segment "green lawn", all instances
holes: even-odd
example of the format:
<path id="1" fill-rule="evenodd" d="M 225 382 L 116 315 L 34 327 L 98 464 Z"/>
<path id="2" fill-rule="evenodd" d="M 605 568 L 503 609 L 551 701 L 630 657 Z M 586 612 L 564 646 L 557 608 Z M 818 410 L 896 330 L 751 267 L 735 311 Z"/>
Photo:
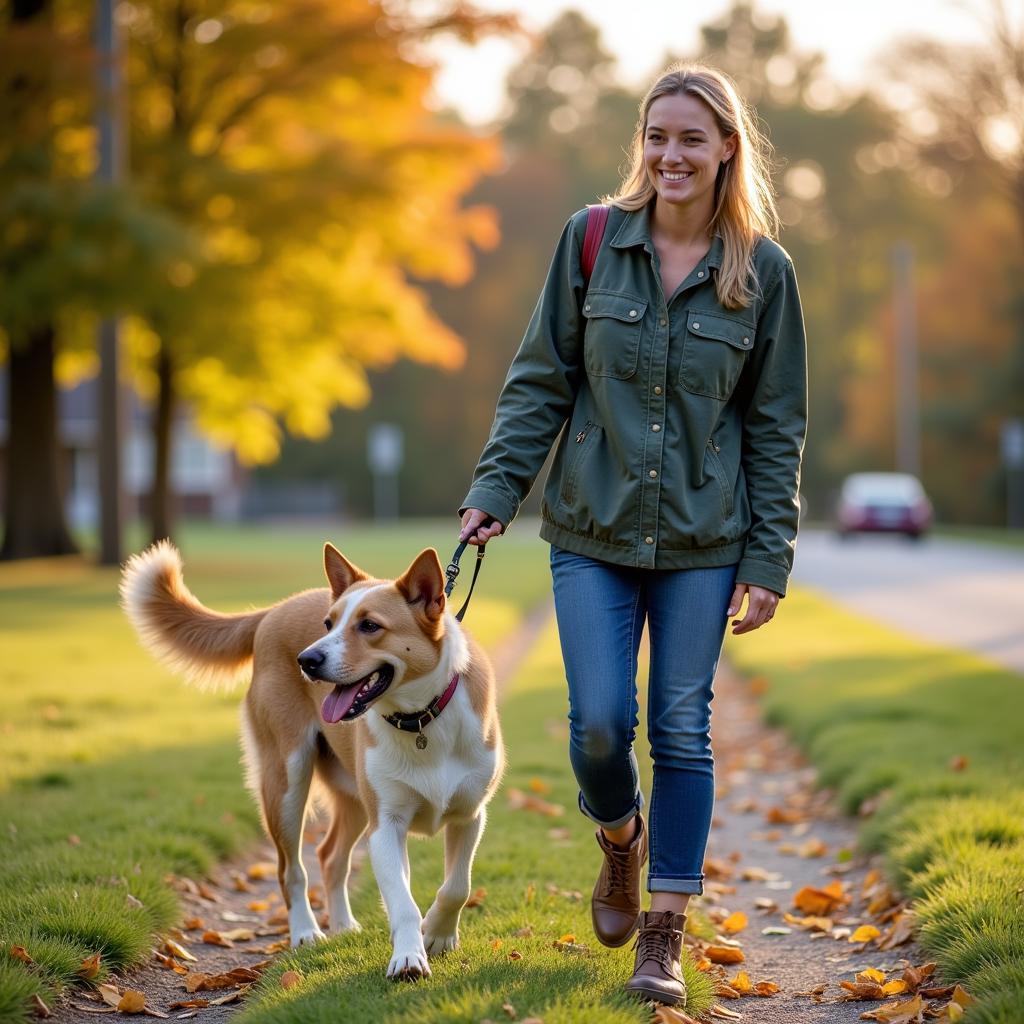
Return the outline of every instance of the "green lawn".
<path id="1" fill-rule="evenodd" d="M 108 968 L 134 962 L 148 953 L 151 933 L 175 921 L 178 908 L 163 879 L 168 870 L 195 875 L 259 835 L 258 813 L 242 785 L 236 736 L 239 694 L 203 694 L 182 684 L 141 649 L 116 603 L 117 571 L 66 558 L 0 565 L 0 874 L 0 1022 L 23 1020 L 26 995 L 37 989 L 46 993 L 73 977 L 83 957 L 101 949 Z M 182 542 L 187 583 L 207 604 L 227 611 L 262 604 L 322 582 L 321 552 L 325 534 L 319 529 L 263 529 L 186 527 Z M 543 545 L 526 529 L 491 547 L 467 621 L 486 645 L 509 632 L 549 588 Z M 348 527 L 332 530 L 329 538 L 365 569 L 384 575 L 398 574 L 424 546 L 438 546 L 446 562 L 454 545 L 455 523 L 447 522 L 406 523 L 382 530 Z M 38 965 L 31 971 L 9 957 L 11 945 L 25 946 Z M 468 576 L 462 576 L 455 598 L 468 592 Z"/>
<path id="2" fill-rule="evenodd" d="M 885 851 L 893 878 L 917 903 L 922 943 L 948 978 L 964 981 L 979 1001 L 968 1017 L 979 1024 L 1019 1024 L 1024 1003 L 1024 714 L 1024 678 L 976 656 L 913 640 L 841 609 L 814 592 L 794 587 L 771 627 L 745 637 L 730 637 L 726 650 L 736 665 L 767 687 L 762 703 L 768 718 L 789 730 L 820 770 L 821 782 L 836 789 L 846 810 L 854 814 L 867 798 L 880 797 L 879 810 L 863 824 L 862 841 L 867 848 Z"/>

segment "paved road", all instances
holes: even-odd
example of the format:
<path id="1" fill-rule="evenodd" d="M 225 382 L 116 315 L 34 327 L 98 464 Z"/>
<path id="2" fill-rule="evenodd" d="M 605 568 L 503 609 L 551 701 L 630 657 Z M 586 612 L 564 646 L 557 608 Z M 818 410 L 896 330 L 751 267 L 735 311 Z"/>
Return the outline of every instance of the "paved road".
<path id="1" fill-rule="evenodd" d="M 793 576 L 794 583 L 816 587 L 851 609 L 923 639 L 969 649 L 1024 674 L 1024 551 L 958 540 L 931 538 L 916 542 L 899 537 L 863 535 L 844 542 L 825 530 L 807 528 L 800 530 Z"/>

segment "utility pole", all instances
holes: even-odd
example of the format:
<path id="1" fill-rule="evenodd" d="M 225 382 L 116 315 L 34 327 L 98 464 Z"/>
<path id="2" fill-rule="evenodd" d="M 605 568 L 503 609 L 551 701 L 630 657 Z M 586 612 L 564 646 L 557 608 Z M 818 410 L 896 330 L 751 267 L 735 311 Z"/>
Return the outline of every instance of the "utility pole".
<path id="1" fill-rule="evenodd" d="M 97 395 L 100 564 L 115 565 L 121 562 L 121 535 L 123 504 L 121 469 L 121 449 L 123 406 L 119 377 L 119 326 L 116 318 L 106 318 L 100 324 L 98 341 L 100 366 Z M 123 181 L 124 161 L 119 32 L 114 15 L 114 0 L 97 0 L 96 40 L 99 57 L 98 88 L 99 97 L 98 112 L 99 157 L 98 180 L 113 185 Z"/>
<path id="2" fill-rule="evenodd" d="M 914 286 L 914 251 L 909 243 L 899 242 L 893 248 L 895 355 L 895 409 L 894 421 L 896 430 L 895 453 L 897 471 L 920 477 L 921 467 L 916 298 Z"/>

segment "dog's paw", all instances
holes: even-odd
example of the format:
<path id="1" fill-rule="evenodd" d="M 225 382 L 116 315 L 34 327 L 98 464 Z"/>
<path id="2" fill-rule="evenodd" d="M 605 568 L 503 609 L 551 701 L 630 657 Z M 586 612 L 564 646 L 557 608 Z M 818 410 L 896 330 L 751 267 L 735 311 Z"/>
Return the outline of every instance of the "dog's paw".
<path id="1" fill-rule="evenodd" d="M 387 971 L 387 977 L 393 980 L 402 980 L 413 981 L 432 976 L 427 960 L 426 952 L 421 945 L 420 949 L 408 952 L 395 952 L 392 958 Z"/>
<path id="2" fill-rule="evenodd" d="M 290 944 L 292 948 L 297 948 L 303 945 L 312 945 L 319 941 L 326 939 L 326 935 L 319 927 L 313 926 L 312 928 L 296 929 L 290 933 Z"/>
<path id="3" fill-rule="evenodd" d="M 424 944 L 428 957 L 442 956 L 458 947 L 459 940 L 458 933 L 442 934 L 424 932 Z"/>

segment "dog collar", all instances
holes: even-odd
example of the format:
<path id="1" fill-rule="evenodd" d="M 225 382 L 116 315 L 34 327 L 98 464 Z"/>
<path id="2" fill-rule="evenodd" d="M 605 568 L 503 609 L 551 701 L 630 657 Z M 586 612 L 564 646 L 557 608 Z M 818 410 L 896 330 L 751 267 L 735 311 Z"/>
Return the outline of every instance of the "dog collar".
<path id="1" fill-rule="evenodd" d="M 398 730 L 418 733 L 416 745 L 419 750 L 427 747 L 427 738 L 423 733 L 423 727 L 439 716 L 452 697 L 459 681 L 459 674 L 456 673 L 444 692 L 433 699 L 426 708 L 418 712 L 404 713 L 397 712 L 381 717 Z"/>

